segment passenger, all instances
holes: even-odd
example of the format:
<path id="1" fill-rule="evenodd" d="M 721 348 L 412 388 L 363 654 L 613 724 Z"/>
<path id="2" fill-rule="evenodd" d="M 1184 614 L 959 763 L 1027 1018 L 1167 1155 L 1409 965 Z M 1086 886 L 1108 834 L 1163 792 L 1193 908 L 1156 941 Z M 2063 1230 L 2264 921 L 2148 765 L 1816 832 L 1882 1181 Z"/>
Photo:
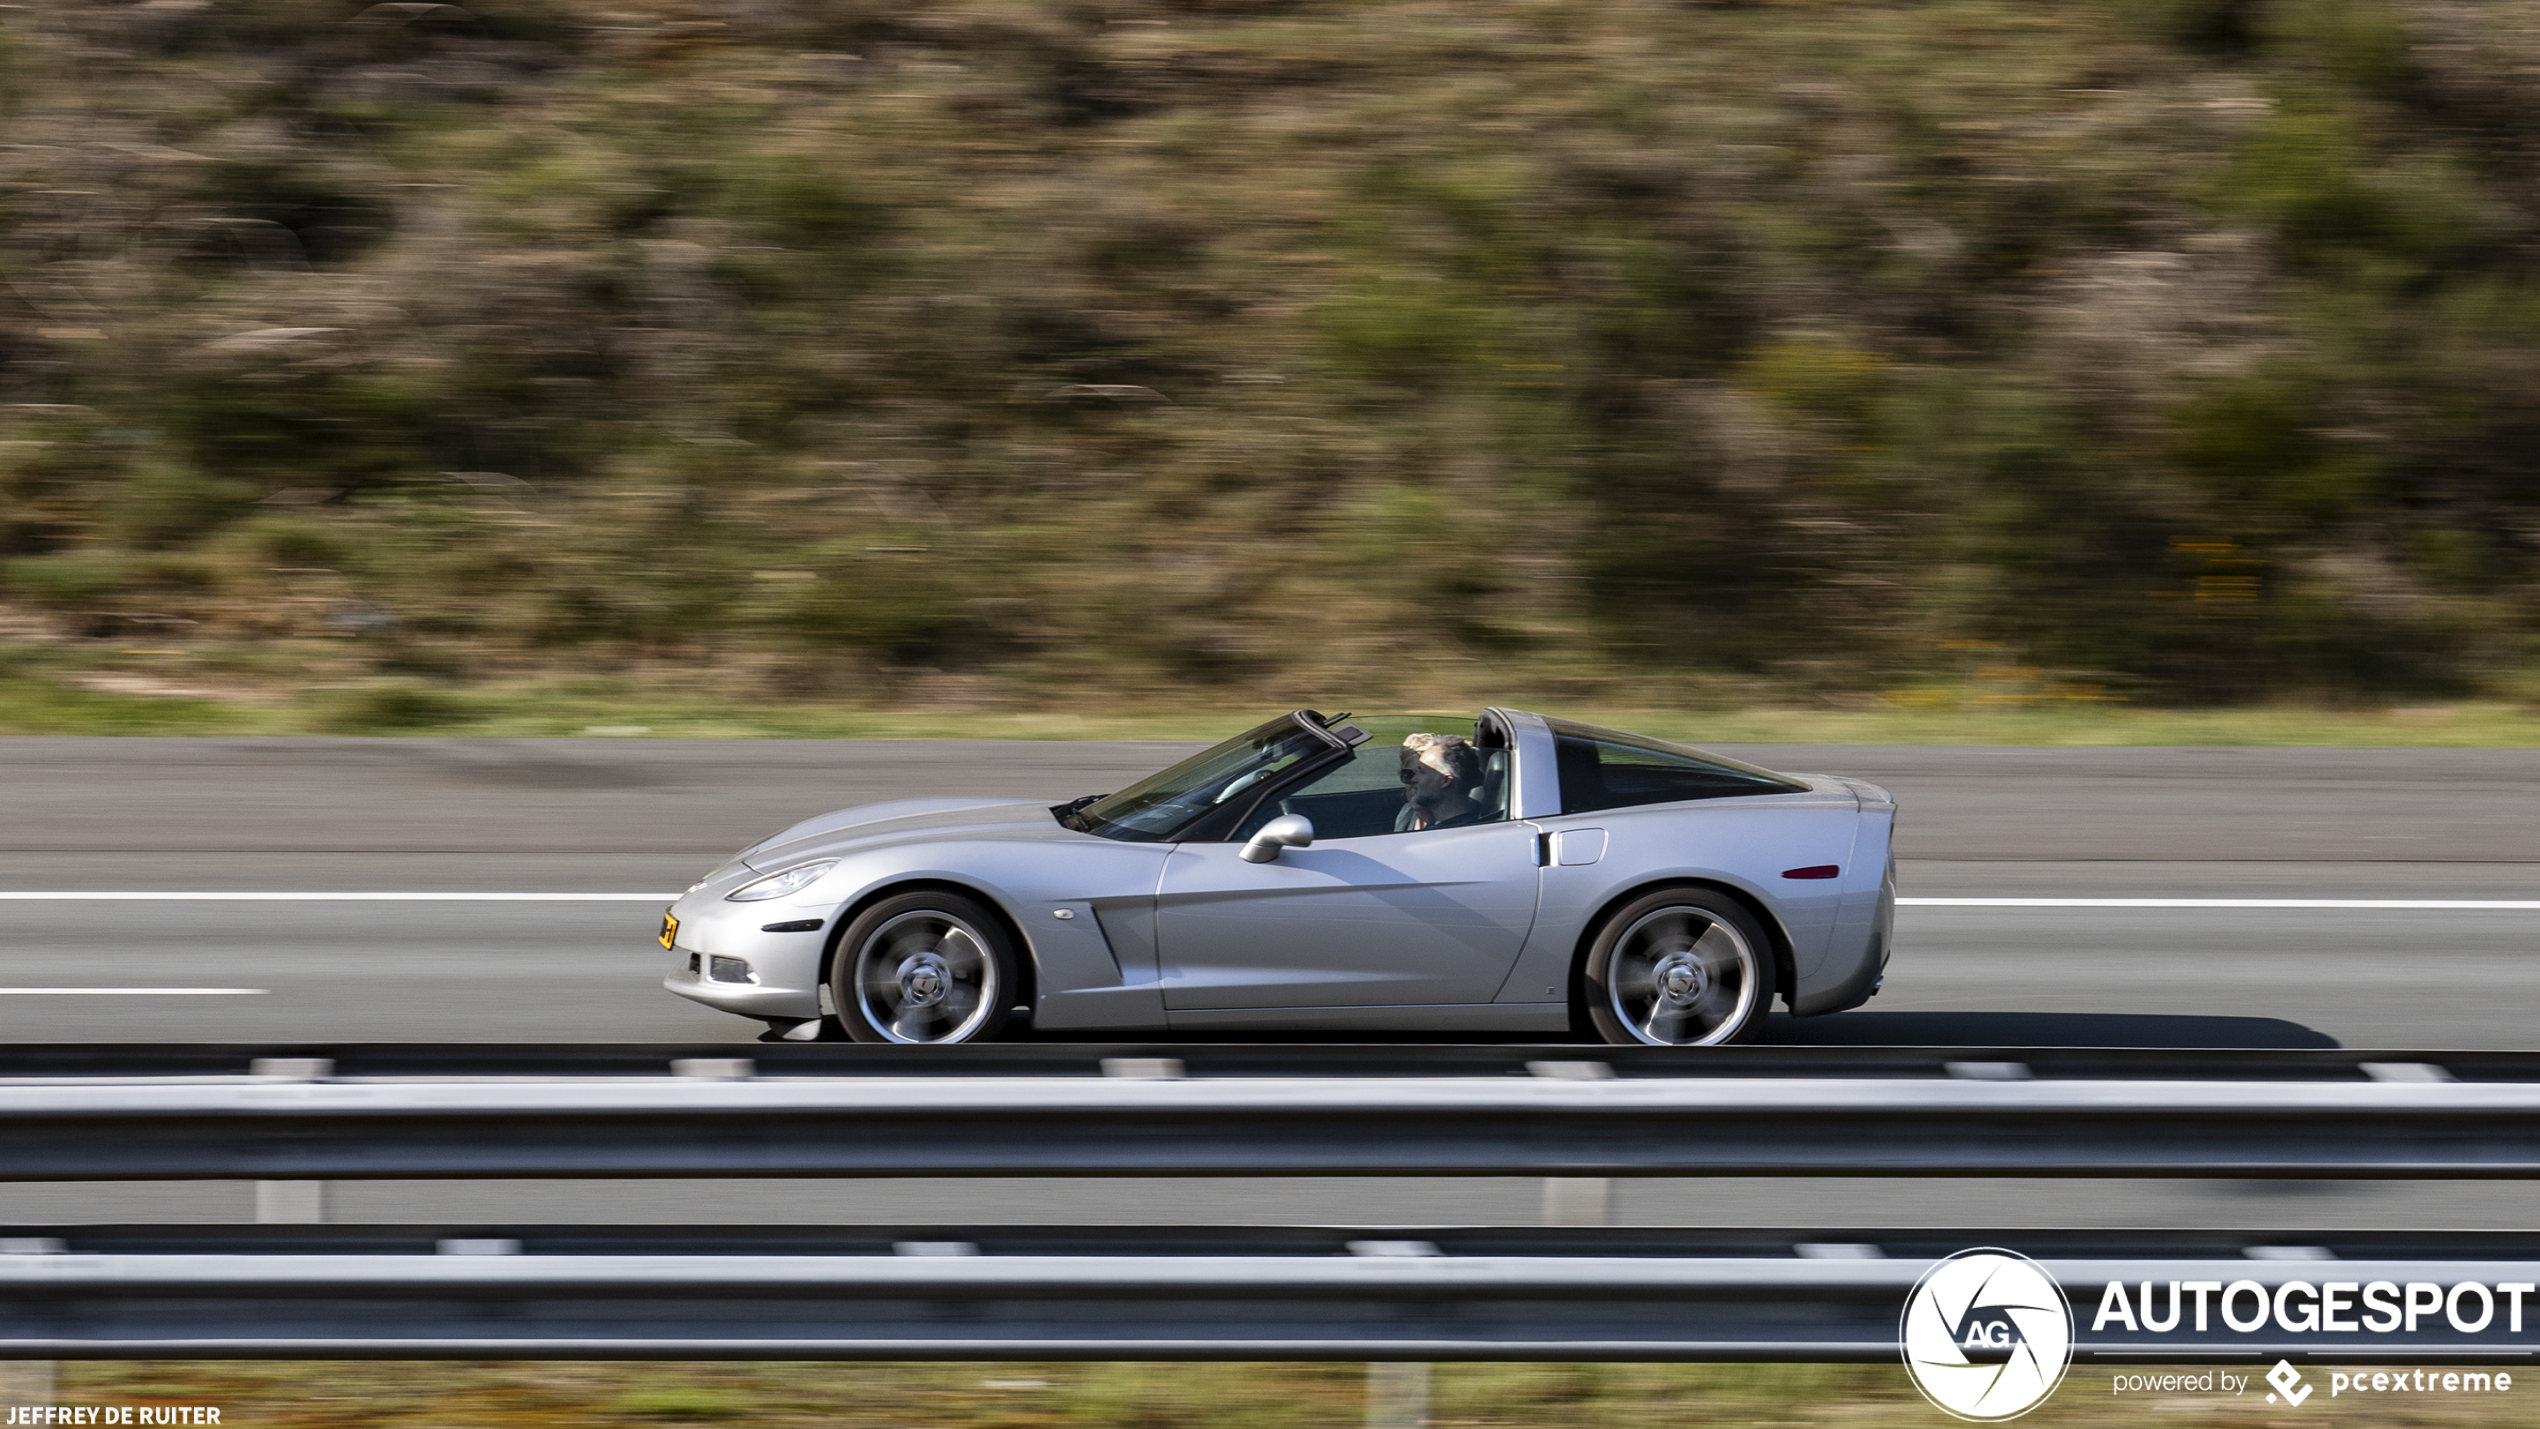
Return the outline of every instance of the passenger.
<path id="1" fill-rule="evenodd" d="M 1487 812 L 1482 805 L 1483 765 L 1479 751 L 1463 736 L 1419 733 L 1405 737 L 1401 758 L 1405 806 L 1395 821 L 1396 831 L 1439 829 L 1480 822 Z"/>

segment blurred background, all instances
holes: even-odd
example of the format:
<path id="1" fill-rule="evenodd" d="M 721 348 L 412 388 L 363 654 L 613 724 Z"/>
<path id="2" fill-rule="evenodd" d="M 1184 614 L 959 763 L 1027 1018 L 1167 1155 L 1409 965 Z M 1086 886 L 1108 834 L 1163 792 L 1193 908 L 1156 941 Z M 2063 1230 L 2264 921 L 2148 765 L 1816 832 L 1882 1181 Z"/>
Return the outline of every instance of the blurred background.
<path id="1" fill-rule="evenodd" d="M 503 0 L 365 5 L 355 0 L 36 1 L 0 14 L 0 675 L 126 696 L 353 688 L 352 728 L 433 722 L 437 692 L 510 681 L 626 680 L 742 698 L 1018 709 L 1095 696 L 1230 701 L 1317 687 L 1413 702 L 1511 690 L 1656 705 L 2006 689 L 2023 701 L 2208 704 L 2522 697 L 2532 668 L 2540 493 L 2523 468 L 2540 420 L 2540 3 L 2448 0 L 1398 0 Z"/>
<path id="2" fill-rule="evenodd" d="M 673 704 L 956 712 L 1286 706 L 1345 690 L 1361 709 L 1489 701 L 1694 712 L 1650 732 L 1736 739 L 1892 738 L 1701 712 L 2224 709 L 2512 711 L 2461 739 L 2540 743 L 2540 269 L 2540 0 L 86 0 L 0 4 L 0 731 L 488 731 L 501 709 L 572 712 L 505 732 L 731 732 L 654 718 Z M 758 827 L 727 766 L 763 760 L 782 800 L 848 802 L 801 750 L 609 756 L 454 748 L 82 753 L 31 740 L 10 752 L 12 883 L 82 890 L 206 885 L 671 887 Z M 2005 789 L 2003 766 L 1903 769 L 1896 782 L 1943 816 L 1909 818 L 1909 875 L 1942 892 L 2521 894 L 2530 775 L 2521 764 L 2367 763 L 2308 763 L 2035 765 L 2018 789 L 2072 788 L 2069 843 L 1940 791 Z M 2175 912 L 2094 923 L 1931 914 L 1869 1037 L 1911 1024 L 2084 1041 L 2160 1016 L 2203 1041 L 2485 1046 L 2520 1039 L 2531 963 L 2519 924 L 2197 922 Z M 978 1424 L 1346 1423 L 1365 1396 L 1354 1370 L 829 1371 L 776 1381 L 703 1370 L 346 1370 L 68 1368 L 78 1394 L 232 1399 L 274 1423 L 503 1422 L 783 1421 Z M 82 908 L 21 919 L 21 966 L 224 967 L 291 993 L 237 1002 L 277 1027 L 457 1037 L 624 1038 L 690 1012 L 654 990 L 648 921 L 400 920 L 401 944 L 331 913 L 286 935 L 181 909 L 96 919 Z M 2061 1184 L 1918 1191 L 1861 1179 L 1813 1199 L 1758 1181 L 1620 1203 L 1615 1218 L 2271 1223 L 2528 1224 L 2525 1203 L 2393 1183 L 2125 1186 L 2082 1207 Z M 1915 1422 L 1893 1371 L 1569 1367 L 1441 1372 L 1440 1423 Z M 73 1013 L 23 1000 L 22 1036 L 203 1037 L 203 1009 Z M 946 787 L 1024 776 L 968 750 L 831 750 Z M 516 834 L 568 804 L 597 830 L 498 861 L 472 818 L 502 794 Z M 1285 1186 L 1170 1208 L 1188 1219 L 1368 1215 Z M 474 967 L 549 979 L 605 1016 L 483 996 Z M 1522 1221 L 1537 1187 L 1496 1185 L 1449 1211 Z M 2056 1413 L 2131 1423 L 2135 1406 L 2068 1390 Z M 306 831 L 313 807 L 345 810 L 377 844 Z M 236 1217 L 237 1186 L 158 1214 Z M 1053 798 L 1099 785 L 1052 760 Z"/>

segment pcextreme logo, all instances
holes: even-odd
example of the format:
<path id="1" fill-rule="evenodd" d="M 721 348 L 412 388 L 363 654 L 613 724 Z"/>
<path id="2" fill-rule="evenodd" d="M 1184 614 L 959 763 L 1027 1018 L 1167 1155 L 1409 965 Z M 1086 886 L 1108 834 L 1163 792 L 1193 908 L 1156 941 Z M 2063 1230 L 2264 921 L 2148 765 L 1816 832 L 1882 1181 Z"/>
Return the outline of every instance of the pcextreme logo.
<path id="1" fill-rule="evenodd" d="M 2053 1277 L 2034 1261 L 2008 1250 L 1981 1248 L 1962 1251 L 1937 1263 L 1918 1281 L 1906 1301 L 1900 1333 L 1904 1362 L 1917 1387 L 1937 1408 L 1964 1421 L 1997 1422 L 2020 1417 L 2050 1396 L 2070 1367 L 2074 1327 L 2066 1297 Z"/>
<path id="2" fill-rule="evenodd" d="M 2298 1407 L 2311 1395 L 2312 1389 L 2288 1360 L 2279 1360 L 2265 1378 L 2275 1391 L 2266 1396 L 2266 1402 L 2273 1405 L 2281 1396 L 2288 1404 Z"/>

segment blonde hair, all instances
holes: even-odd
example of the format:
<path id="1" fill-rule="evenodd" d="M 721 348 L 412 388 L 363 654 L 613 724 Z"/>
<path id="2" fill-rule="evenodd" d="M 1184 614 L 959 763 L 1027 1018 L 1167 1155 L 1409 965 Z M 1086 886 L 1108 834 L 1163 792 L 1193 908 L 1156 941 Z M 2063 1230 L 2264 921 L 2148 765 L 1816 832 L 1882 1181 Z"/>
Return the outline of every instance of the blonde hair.
<path id="1" fill-rule="evenodd" d="M 1482 762 L 1478 751 L 1464 736 L 1452 734 L 1415 733 L 1405 737 L 1403 744 L 1406 758 L 1430 767 L 1458 785 L 1478 785 L 1482 775 Z"/>

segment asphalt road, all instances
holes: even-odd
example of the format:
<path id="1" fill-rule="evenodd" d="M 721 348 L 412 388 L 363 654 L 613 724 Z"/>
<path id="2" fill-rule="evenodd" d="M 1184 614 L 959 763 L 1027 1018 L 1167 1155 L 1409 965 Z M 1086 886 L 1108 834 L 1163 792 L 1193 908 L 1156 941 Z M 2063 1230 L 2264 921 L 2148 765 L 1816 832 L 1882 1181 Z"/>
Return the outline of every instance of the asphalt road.
<path id="1" fill-rule="evenodd" d="M 12 739 L 0 743 L 0 890 L 675 891 L 737 847 L 810 812 L 920 793 L 1055 799 L 1119 786 L 1185 750 L 1166 744 L 920 742 Z M 1902 892 L 1911 896 L 2540 898 L 2540 751 L 1774 747 L 1723 748 L 1769 766 L 1864 775 L 1901 797 Z M 239 995 L 0 996 L 0 1036 L 25 1041 L 747 1041 L 758 1029 L 663 994 L 649 904 L 0 902 L 0 987 L 257 988 Z M 2532 1047 L 2540 912 L 1907 908 L 1886 992 L 1865 1010 L 1771 1028 L 1776 1040 L 2021 1045 Z M 351 1219 L 510 1219 L 571 1205 L 576 1215 L 668 1220 L 699 1212 L 824 1220 L 1212 1220 L 1408 1221 L 1533 1219 L 1535 1182 L 1271 1183 L 820 1183 L 814 1186 L 344 1186 L 332 1214 Z M 1609 1212 L 1624 1220 L 2037 1223 L 2532 1224 L 2517 1187 L 2232 1187 L 2171 1183 L 1921 1185 L 1827 1182 L 1626 1183 Z M 241 1218 L 248 1187 L 0 1188 L 0 1219 Z"/>
<path id="2" fill-rule="evenodd" d="M 949 794 L 1060 798 L 1117 787 L 1194 747 L 1159 743 L 841 741 L 0 738 L 1 855 L 205 854 L 663 855 L 679 866 L 718 856 L 804 813 L 889 798 Z M 1885 784 L 1905 799 L 1901 852 L 1910 860 L 2046 862 L 2155 860 L 2288 863 L 2540 863 L 2540 823 L 2529 812 L 2540 783 L 2540 750 L 2087 749 L 1776 745 L 1719 748 L 1778 768 L 1853 774 Z"/>
<path id="3" fill-rule="evenodd" d="M 920 742 L 0 739 L 0 890 L 676 891 L 741 844 L 823 809 L 930 792 L 1058 799 L 1122 784 L 1182 752 L 1163 744 Z M 1866 774 L 1901 798 L 1901 885 L 1908 896 L 2036 895 L 2525 898 L 2540 896 L 2540 751 L 1777 747 L 1730 750 L 1779 767 Z M 118 903 L 31 901 L 0 906 L 0 985 L 263 988 L 240 996 L 0 997 L 0 1036 L 29 1040 L 748 1040 L 758 1029 L 661 993 L 649 903 Z M 1907 908 L 1886 992 L 1860 1012 L 1774 1026 L 1776 1039 L 1972 1044 L 2528 1046 L 2540 913 Z"/>

